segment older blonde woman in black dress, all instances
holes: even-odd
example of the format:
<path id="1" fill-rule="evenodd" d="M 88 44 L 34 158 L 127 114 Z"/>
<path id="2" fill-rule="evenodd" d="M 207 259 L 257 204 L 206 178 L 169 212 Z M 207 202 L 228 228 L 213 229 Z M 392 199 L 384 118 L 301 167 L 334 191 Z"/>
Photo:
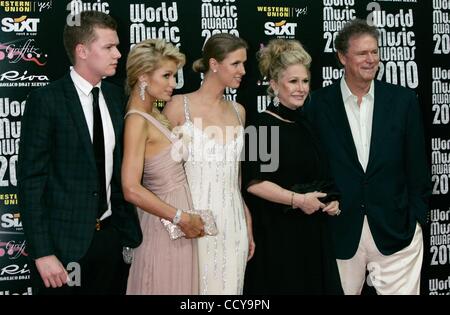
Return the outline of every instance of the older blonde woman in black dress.
<path id="1" fill-rule="evenodd" d="M 259 52 L 259 67 L 262 74 L 270 80 L 269 92 L 274 98 L 266 111 L 258 115 L 254 124 L 258 131 L 263 127 L 268 129 L 267 144 L 270 149 L 271 132 L 279 131 L 279 167 L 273 172 L 261 172 L 262 161 L 247 162 L 244 171 L 244 188 L 247 192 L 246 200 L 253 217 L 255 242 L 258 246 L 254 257 L 249 263 L 247 268 L 244 292 L 252 294 L 341 294 L 341 289 L 339 275 L 327 227 L 327 220 L 340 213 L 338 201 L 325 202 L 326 193 L 318 191 L 295 193 L 294 186 L 306 186 L 328 179 L 326 158 L 323 154 L 314 134 L 301 113 L 301 108 L 308 96 L 310 88 L 310 79 L 309 66 L 312 59 L 299 42 L 288 40 L 273 40 Z"/>

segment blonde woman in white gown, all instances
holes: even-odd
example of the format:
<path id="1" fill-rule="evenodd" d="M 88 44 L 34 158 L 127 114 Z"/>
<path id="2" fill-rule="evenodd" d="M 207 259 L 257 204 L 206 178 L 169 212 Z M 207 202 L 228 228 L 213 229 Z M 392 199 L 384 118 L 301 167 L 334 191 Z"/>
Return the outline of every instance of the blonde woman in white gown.
<path id="1" fill-rule="evenodd" d="M 240 190 L 240 156 L 243 146 L 243 129 L 245 121 L 245 109 L 238 103 L 225 100 L 223 96 L 226 87 L 238 88 L 245 71 L 244 67 L 247 46 L 244 40 L 229 34 L 215 34 L 205 44 L 202 58 L 196 61 L 193 66 L 194 71 L 204 73 L 204 81 L 199 89 L 190 94 L 174 96 L 164 109 L 165 114 L 174 126 L 179 126 L 178 131 L 185 141 L 188 157 L 185 163 L 186 173 L 195 209 L 212 209 L 218 229 L 217 236 L 206 236 L 198 240 L 200 294 L 228 294 L 233 295 L 242 294 L 246 263 L 252 257 L 255 246 L 253 240 L 250 214 L 243 200 Z"/>

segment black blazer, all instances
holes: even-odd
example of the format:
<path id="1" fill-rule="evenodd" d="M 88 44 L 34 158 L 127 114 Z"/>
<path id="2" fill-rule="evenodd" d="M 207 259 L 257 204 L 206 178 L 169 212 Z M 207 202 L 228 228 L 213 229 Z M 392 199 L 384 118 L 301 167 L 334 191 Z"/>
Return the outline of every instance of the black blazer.
<path id="1" fill-rule="evenodd" d="M 28 251 L 33 259 L 54 254 L 63 262 L 77 261 L 86 253 L 93 236 L 99 200 L 97 192 L 98 182 L 93 147 L 80 101 L 71 77 L 68 73 L 63 78 L 30 93 L 21 122 L 21 134 L 18 164 L 18 187 L 21 212 Z M 143 239 L 135 208 L 124 200 L 121 187 L 121 168 L 124 96 L 119 88 L 106 82 L 102 82 L 102 90 L 114 127 L 116 144 L 113 155 L 113 174 L 111 182 L 111 203 L 113 224 L 121 233 L 123 246 L 137 247 Z"/>
<path id="2" fill-rule="evenodd" d="M 431 193 L 431 184 L 425 150 L 423 125 L 416 95 L 409 89 L 375 80 L 375 98 L 369 160 L 366 173 L 360 165 L 345 110 L 339 82 L 313 93 L 311 101 L 305 108 L 308 117 L 316 129 L 330 161 L 332 175 L 341 194 L 340 206 L 343 214 L 331 220 L 337 258 L 349 259 L 356 253 L 362 230 L 364 215 L 367 215 L 368 221 L 375 243 L 382 254 L 387 255 L 394 253 L 409 245 L 415 232 L 416 222 L 423 224 L 427 221 L 428 199 Z"/>

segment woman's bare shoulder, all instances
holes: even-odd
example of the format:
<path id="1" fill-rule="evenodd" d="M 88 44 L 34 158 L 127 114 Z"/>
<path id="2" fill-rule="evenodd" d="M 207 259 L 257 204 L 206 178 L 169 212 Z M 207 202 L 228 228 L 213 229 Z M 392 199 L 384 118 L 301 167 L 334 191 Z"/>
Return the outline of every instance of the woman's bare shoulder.
<path id="1" fill-rule="evenodd" d="M 234 102 L 235 105 L 241 119 L 244 124 L 245 124 L 246 116 L 246 112 L 245 107 L 241 104 L 237 102 Z"/>
<path id="2" fill-rule="evenodd" d="M 240 113 L 246 114 L 245 113 L 246 111 L 244 106 L 241 104 L 237 102 L 234 102 L 236 106 L 236 107 Z"/>
<path id="3" fill-rule="evenodd" d="M 173 125 L 178 125 L 183 123 L 184 121 L 184 109 L 183 104 L 184 100 L 184 95 L 180 94 L 181 95 L 174 95 L 170 101 L 166 103 L 163 110 L 163 114 L 167 117 L 172 124 Z"/>

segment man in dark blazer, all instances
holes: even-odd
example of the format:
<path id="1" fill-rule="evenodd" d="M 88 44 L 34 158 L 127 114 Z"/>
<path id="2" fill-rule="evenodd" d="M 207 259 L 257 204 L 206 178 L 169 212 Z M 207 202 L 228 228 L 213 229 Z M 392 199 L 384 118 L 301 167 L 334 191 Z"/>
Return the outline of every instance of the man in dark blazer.
<path id="1" fill-rule="evenodd" d="M 340 203 L 341 215 L 330 220 L 342 285 L 346 294 L 360 294 L 365 280 L 365 271 L 369 271 L 369 277 L 378 294 L 419 294 L 420 274 L 423 257 L 423 240 L 421 226 L 426 223 L 428 207 L 427 203 L 431 190 L 431 185 L 426 158 L 422 120 L 416 95 L 411 90 L 375 80 L 380 59 L 378 53 L 378 30 L 362 20 L 355 20 L 345 25 L 336 38 L 335 45 L 340 63 L 344 66 L 345 74 L 341 80 L 314 93 L 306 111 L 322 142 L 329 158 L 332 174 L 342 197 Z"/>
<path id="2" fill-rule="evenodd" d="M 87 10 L 78 16 L 79 25 L 64 26 L 64 44 L 73 67 L 67 75 L 43 88 L 32 91 L 27 100 L 22 122 L 18 170 L 19 199 L 22 207 L 22 216 L 28 252 L 35 263 L 32 268 L 34 279 L 33 287 L 38 294 L 124 294 L 128 269 L 122 258 L 122 247 L 136 247 L 140 244 L 142 237 L 135 209 L 123 199 L 120 174 L 121 170 L 124 97 L 121 89 L 101 80 L 115 74 L 118 61 L 121 55 L 117 48 L 119 42 L 116 30 L 116 23 L 108 14 Z M 71 268 L 69 274 L 65 268 L 68 264 Z"/>

